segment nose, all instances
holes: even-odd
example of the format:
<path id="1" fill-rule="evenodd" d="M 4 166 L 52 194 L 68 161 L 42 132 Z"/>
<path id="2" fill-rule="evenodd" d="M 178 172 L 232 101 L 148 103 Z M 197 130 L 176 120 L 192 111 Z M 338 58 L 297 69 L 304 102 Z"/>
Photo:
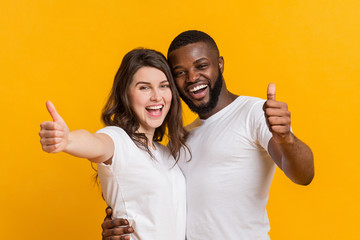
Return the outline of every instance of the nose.
<path id="1" fill-rule="evenodd" d="M 160 91 L 157 89 L 153 89 L 152 93 L 151 94 L 151 100 L 153 101 L 157 101 L 155 102 L 161 101 L 162 97 Z"/>
<path id="2" fill-rule="evenodd" d="M 194 70 L 190 71 L 189 70 L 188 77 L 188 81 L 191 82 L 196 82 L 198 80 L 200 76 L 199 72 L 198 72 Z"/>

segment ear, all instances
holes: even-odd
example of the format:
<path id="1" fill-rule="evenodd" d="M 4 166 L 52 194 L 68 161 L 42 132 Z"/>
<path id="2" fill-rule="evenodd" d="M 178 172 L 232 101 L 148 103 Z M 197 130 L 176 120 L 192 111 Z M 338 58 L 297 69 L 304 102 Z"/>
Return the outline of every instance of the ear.
<path id="1" fill-rule="evenodd" d="M 219 58 L 219 67 L 221 71 L 222 74 L 224 71 L 224 59 L 221 55 Z"/>

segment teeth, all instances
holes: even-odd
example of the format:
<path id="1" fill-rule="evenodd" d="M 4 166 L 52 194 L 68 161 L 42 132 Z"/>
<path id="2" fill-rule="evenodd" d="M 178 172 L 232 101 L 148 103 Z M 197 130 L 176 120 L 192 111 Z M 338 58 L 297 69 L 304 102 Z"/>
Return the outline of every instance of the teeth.
<path id="1" fill-rule="evenodd" d="M 162 107 L 162 105 L 157 105 L 159 106 L 153 106 L 147 107 L 147 109 L 156 110 L 157 109 L 161 109 Z"/>
<path id="2" fill-rule="evenodd" d="M 190 92 L 194 92 L 207 87 L 207 85 L 200 85 L 198 86 L 197 86 L 189 90 Z"/>

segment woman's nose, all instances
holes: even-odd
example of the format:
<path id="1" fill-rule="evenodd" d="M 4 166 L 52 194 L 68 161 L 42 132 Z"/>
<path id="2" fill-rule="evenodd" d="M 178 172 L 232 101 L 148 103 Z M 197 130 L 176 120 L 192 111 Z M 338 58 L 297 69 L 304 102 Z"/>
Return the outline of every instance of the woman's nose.
<path id="1" fill-rule="evenodd" d="M 151 99 L 153 101 L 160 101 L 161 99 L 162 98 L 160 93 L 159 90 L 154 89 L 152 92 Z"/>

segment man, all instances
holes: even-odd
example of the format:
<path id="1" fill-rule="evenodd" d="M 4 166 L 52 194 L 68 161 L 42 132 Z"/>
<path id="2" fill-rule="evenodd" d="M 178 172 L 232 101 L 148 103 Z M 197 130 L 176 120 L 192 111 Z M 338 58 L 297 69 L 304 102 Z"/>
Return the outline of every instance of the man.
<path id="1" fill-rule="evenodd" d="M 187 240 L 218 239 L 236 240 L 241 239 L 269 239 L 268 233 L 270 229 L 266 208 L 270 186 L 274 173 L 276 164 L 285 173 L 287 177 L 297 184 L 306 185 L 312 181 L 314 174 L 313 156 L 309 147 L 301 141 L 291 132 L 290 123 L 290 113 L 287 108 L 287 103 L 275 101 L 275 84 L 269 84 L 267 92 L 267 101 L 252 97 L 238 96 L 230 92 L 226 87 L 222 74 L 224 70 L 224 59 L 219 55 L 219 51 L 213 39 L 205 33 L 198 31 L 186 31 L 177 36 L 170 45 L 168 52 L 168 59 L 179 91 L 182 98 L 192 111 L 197 112 L 200 117 L 187 127 L 190 131 L 187 143 L 191 150 L 192 156 L 192 161 L 180 160 L 178 164 L 182 170 L 186 179 L 187 187 Z M 129 239 L 128 236 L 119 236 L 134 231 L 131 227 L 116 228 L 123 220 L 109 220 L 110 213 L 103 223 L 103 239 Z"/>

